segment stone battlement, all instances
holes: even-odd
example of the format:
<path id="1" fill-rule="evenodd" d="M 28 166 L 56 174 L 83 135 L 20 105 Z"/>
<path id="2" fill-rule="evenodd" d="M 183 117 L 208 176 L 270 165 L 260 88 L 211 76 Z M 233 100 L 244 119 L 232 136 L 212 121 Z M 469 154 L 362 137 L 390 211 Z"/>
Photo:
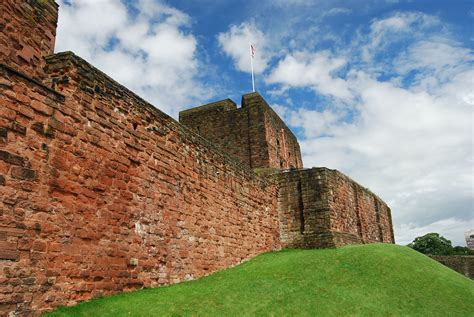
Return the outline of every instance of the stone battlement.
<path id="1" fill-rule="evenodd" d="M 96 297 L 146 287 L 153 287 L 194 279 L 236 265 L 261 253 L 287 247 L 336 247 L 351 243 L 394 242 L 390 210 L 378 197 L 339 172 L 325 168 L 303 169 L 299 145 L 296 137 L 258 92 L 244 95 L 241 108 L 228 99 L 180 112 L 179 123 L 72 52 L 53 54 L 58 6 L 51 0 L 6 0 L 0 2 L 0 152 L 0 274 L 0 315 L 36 315 L 61 305 L 70 305 Z M 254 171 L 274 171 L 269 176 Z"/>

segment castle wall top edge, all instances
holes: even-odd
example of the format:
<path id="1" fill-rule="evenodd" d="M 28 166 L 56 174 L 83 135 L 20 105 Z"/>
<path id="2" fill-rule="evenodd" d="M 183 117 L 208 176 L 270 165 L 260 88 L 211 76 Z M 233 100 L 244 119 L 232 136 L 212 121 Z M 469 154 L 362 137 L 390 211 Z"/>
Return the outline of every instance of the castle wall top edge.
<path id="1" fill-rule="evenodd" d="M 284 179 L 286 177 L 290 177 L 293 173 L 304 174 L 310 174 L 315 172 L 319 173 L 323 173 L 330 174 L 343 178 L 347 180 L 355 186 L 357 186 L 360 190 L 372 195 L 377 198 L 381 202 L 388 207 L 387 203 L 370 189 L 362 185 L 349 176 L 342 172 L 336 169 L 332 169 L 327 167 L 312 167 L 308 168 L 289 170 L 283 171 L 275 173 L 270 176 L 272 176 Z"/>
<path id="2" fill-rule="evenodd" d="M 65 100 L 65 96 L 60 92 L 51 88 L 50 87 L 35 79 L 26 74 L 15 69 L 5 64 L 1 63 L 0 64 L 0 73 L 6 73 L 23 78 L 24 79 L 35 84 L 36 86 L 45 91 L 49 94 L 55 96 L 56 100 L 61 102 Z"/>
<path id="3" fill-rule="evenodd" d="M 97 68 L 81 57 L 70 51 L 66 51 L 47 56 L 45 57 L 47 68 L 55 67 L 64 68 L 70 63 L 81 69 L 81 75 L 83 75 L 93 79 L 106 81 L 111 88 L 116 91 L 120 91 L 123 95 L 127 95 L 144 105 L 153 112 L 163 118 L 174 122 L 175 124 L 180 125 L 177 121 L 167 114 L 160 110 L 144 99 L 123 85 L 116 81 L 108 75 Z"/>
<path id="4" fill-rule="evenodd" d="M 210 103 L 203 105 L 180 111 L 179 116 L 184 116 L 192 114 L 199 112 L 205 112 L 214 110 L 218 109 L 227 110 L 233 110 L 237 109 L 237 107 L 236 103 L 232 100 L 228 98 L 226 99 L 225 99 Z"/>

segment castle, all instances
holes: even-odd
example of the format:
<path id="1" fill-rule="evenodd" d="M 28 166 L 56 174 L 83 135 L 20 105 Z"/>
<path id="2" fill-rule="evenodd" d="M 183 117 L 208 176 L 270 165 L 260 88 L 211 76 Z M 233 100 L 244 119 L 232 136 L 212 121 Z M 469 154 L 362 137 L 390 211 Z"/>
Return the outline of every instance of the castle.
<path id="1" fill-rule="evenodd" d="M 258 93 L 244 94 L 240 108 L 231 100 L 225 100 L 181 112 L 179 123 L 71 52 L 53 54 L 57 21 L 58 7 L 54 0 L 2 0 L 0 7 L 0 315 L 37 315 L 60 305 L 69 305 L 95 297 L 145 287 L 153 287 L 197 278 L 237 264 L 261 253 L 286 247 L 305 248 L 336 247 L 353 243 L 394 242 L 390 208 L 374 194 L 338 171 L 325 168 L 303 169 L 298 140 Z"/>

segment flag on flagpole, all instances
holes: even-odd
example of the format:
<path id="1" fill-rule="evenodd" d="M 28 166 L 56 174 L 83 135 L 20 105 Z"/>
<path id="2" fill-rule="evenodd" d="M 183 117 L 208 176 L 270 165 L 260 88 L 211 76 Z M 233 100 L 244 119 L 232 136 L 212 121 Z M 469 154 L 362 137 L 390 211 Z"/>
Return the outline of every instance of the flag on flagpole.
<path id="1" fill-rule="evenodd" d="M 255 91 L 255 85 L 254 74 L 253 63 L 253 59 L 255 55 L 255 46 L 254 48 L 253 44 L 250 44 L 251 61 L 251 65 L 252 83 L 252 89 L 254 93 Z"/>

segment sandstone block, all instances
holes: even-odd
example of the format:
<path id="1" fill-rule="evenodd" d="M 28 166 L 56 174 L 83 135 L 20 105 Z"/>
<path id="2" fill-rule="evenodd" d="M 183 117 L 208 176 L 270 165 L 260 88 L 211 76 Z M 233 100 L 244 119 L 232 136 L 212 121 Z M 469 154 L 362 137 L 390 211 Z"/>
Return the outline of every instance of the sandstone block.
<path id="1" fill-rule="evenodd" d="M 41 113 L 49 116 L 53 114 L 53 108 L 49 106 L 42 102 L 36 100 L 32 100 L 30 104 L 31 107 L 35 110 Z"/>
<path id="2" fill-rule="evenodd" d="M 11 170 L 11 176 L 14 178 L 24 180 L 35 180 L 37 176 L 35 171 L 30 169 L 16 166 L 13 166 Z"/>
<path id="3" fill-rule="evenodd" d="M 0 150 L 0 160 L 2 160 L 6 162 L 14 165 L 23 166 L 25 165 L 26 161 L 23 157 L 19 156 L 3 150 Z"/>
<path id="4" fill-rule="evenodd" d="M 25 135 L 26 133 L 26 127 L 17 122 L 13 121 L 15 122 L 11 122 L 10 126 L 10 130 L 11 130 L 18 133 L 19 134 Z"/>

